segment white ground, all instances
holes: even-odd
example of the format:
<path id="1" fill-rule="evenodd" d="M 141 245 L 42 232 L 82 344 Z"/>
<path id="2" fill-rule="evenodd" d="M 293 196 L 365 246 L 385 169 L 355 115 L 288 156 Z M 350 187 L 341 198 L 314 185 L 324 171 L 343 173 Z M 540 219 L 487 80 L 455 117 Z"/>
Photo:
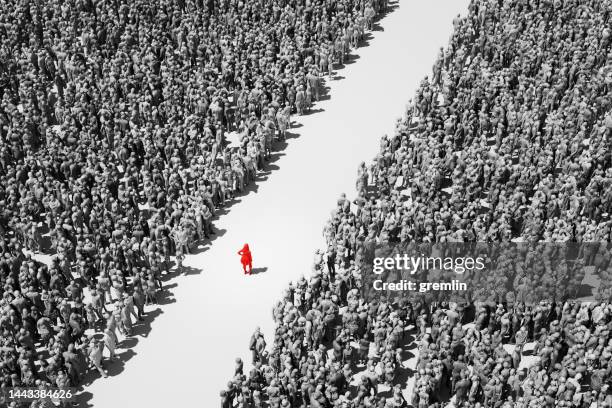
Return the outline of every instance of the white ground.
<path id="1" fill-rule="evenodd" d="M 125 363 L 120 374 L 104 379 L 96 379 L 85 391 L 93 394 L 88 405 L 101 408 L 219 407 L 219 393 L 233 374 L 234 360 L 238 355 L 250 363 L 248 341 L 255 327 L 260 326 L 270 344 L 273 331 L 272 308 L 289 282 L 308 272 L 316 249 L 323 244 L 322 229 L 341 192 L 354 196 L 357 166 L 363 161 L 369 162 L 378 151 L 379 138 L 385 133 L 391 134 L 409 99 L 424 76 L 428 75 L 440 47 L 446 45 L 452 29 L 452 19 L 467 9 L 468 0 L 400 0 L 399 7 L 381 21 L 382 31 L 375 31 L 369 46 L 356 50 L 360 58 L 337 73 L 347 78 L 331 82 L 330 99 L 316 105 L 322 112 L 295 119 L 303 126 L 290 130 L 300 136 L 290 140 L 267 180 L 258 185 L 258 190 L 245 196 L 215 223 L 216 229 L 226 231 L 202 252 L 187 258 L 185 264 L 203 271 L 167 281 L 175 302 L 161 306 L 148 337 L 136 337 L 138 345 L 124 352 Z M 269 268 L 264 272 L 251 276 L 243 276 L 237 253 L 245 242 L 249 242 L 253 255 L 255 268 Z"/>

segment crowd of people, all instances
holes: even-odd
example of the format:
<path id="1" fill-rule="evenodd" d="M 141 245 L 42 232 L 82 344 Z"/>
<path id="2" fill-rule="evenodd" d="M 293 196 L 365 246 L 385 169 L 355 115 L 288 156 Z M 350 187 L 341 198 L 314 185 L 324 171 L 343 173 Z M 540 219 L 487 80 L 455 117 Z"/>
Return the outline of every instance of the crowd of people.
<path id="1" fill-rule="evenodd" d="M 362 164 L 358 170 L 357 199 L 350 201 L 343 195 L 324 230 L 328 247 L 316 253 L 311 275 L 292 284 L 272 312 L 276 326 L 269 348 L 258 330 L 251 341 L 252 365 L 247 371 L 241 359 L 227 388 L 221 391 L 221 407 L 304 407 L 317 408 L 406 407 L 493 407 L 498 408 L 571 407 L 575 408 L 612 407 L 612 317 L 610 244 L 612 229 L 612 3 L 608 0 L 471 0 L 467 17 L 456 17 L 450 45 L 440 51 L 431 75 L 422 81 L 393 137 L 382 137 L 379 153 L 370 165 Z M 365 256 L 372 245 L 418 244 L 439 245 L 468 242 L 481 243 L 555 243 L 560 248 L 573 242 L 579 249 L 571 264 L 548 265 L 528 251 L 523 258 L 498 259 L 503 268 L 479 280 L 479 293 L 471 293 L 458 303 L 408 293 L 403 296 L 363 296 Z M 600 283 L 591 302 L 583 302 L 562 286 L 579 287 L 587 273 Z M 507 280 L 524 289 L 520 297 L 507 296 Z M 405 365 L 410 356 L 417 367 L 413 371 Z"/>
<path id="2" fill-rule="evenodd" d="M 56 0 L 45 2 L 0 0 L 0 147 L 0 387 L 33 386 L 77 386 L 92 367 L 106 377 L 103 361 L 114 358 L 119 336 L 132 336 L 134 325 L 144 317 L 146 305 L 156 303 L 163 275 L 170 272 L 172 256 L 179 266 L 194 244 L 214 235 L 212 219 L 216 211 L 246 189 L 269 159 L 276 140 L 284 140 L 293 114 L 305 114 L 324 93 L 324 83 L 372 28 L 374 18 L 387 8 L 387 0 L 286 0 L 254 1 L 229 0 L 129 1 Z M 238 145 L 227 143 L 230 132 L 238 134 Z"/>

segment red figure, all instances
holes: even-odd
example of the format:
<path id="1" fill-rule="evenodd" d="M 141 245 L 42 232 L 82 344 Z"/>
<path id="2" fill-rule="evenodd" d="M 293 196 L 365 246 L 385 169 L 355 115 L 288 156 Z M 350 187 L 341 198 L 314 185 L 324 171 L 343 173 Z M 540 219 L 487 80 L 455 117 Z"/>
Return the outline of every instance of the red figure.
<path id="1" fill-rule="evenodd" d="M 242 256 L 241 257 L 241 261 L 243 268 L 245 274 L 251 274 L 252 268 L 252 256 L 248 244 L 245 244 L 242 249 L 237 253 Z M 248 267 L 248 272 L 247 269 L 247 265 Z"/>

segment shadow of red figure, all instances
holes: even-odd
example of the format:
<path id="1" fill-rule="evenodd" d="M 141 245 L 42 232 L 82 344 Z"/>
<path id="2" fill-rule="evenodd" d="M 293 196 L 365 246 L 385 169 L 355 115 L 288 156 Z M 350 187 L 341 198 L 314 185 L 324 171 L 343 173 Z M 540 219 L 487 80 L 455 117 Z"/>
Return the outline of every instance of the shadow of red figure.
<path id="1" fill-rule="evenodd" d="M 245 244 L 242 249 L 237 253 L 242 256 L 241 257 L 241 263 L 243 267 L 244 273 L 244 274 L 248 274 L 250 275 L 252 271 L 252 256 L 248 244 Z M 247 268 L 248 266 L 248 270 L 247 272 Z"/>

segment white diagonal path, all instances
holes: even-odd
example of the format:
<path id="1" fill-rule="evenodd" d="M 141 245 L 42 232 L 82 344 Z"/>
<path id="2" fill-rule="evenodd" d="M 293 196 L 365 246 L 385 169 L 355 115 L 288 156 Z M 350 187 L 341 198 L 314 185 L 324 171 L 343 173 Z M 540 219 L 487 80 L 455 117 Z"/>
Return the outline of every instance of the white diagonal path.
<path id="1" fill-rule="evenodd" d="M 255 327 L 260 325 L 269 343 L 273 334 L 272 307 L 280 298 L 289 281 L 295 280 L 309 271 L 315 250 L 323 245 L 322 230 L 340 193 L 354 196 L 357 166 L 363 161 L 369 162 L 378 151 L 379 139 L 385 133 L 392 134 L 395 124 L 422 78 L 430 73 L 439 48 L 447 45 L 455 15 L 466 12 L 468 0 L 400 0 L 399 7 L 380 22 L 383 30 L 375 31 L 369 45 L 356 51 L 360 58 L 337 73 L 346 78 L 330 83 L 331 98 L 314 106 L 324 111 L 296 119 L 302 126 L 291 131 L 300 135 L 291 140 L 266 181 L 259 184 L 258 190 L 245 196 L 215 223 L 216 229 L 225 230 L 205 251 L 187 258 L 186 265 L 201 269 L 201 273 L 178 277 L 165 284 L 178 284 L 171 289 L 176 301 L 160 307 L 162 312 L 154 321 L 148 338 L 138 337 L 138 344 L 129 351 L 121 373 L 105 379 L 96 379 L 85 391 L 93 394 L 86 405 L 102 408 L 119 408 L 216 407 L 220 405 L 219 392 L 233 374 L 235 356 L 249 361 L 248 341 Z M 266 267 L 268 271 L 252 276 L 243 276 L 237 253 L 246 241 L 253 251 L 254 267 Z"/>

